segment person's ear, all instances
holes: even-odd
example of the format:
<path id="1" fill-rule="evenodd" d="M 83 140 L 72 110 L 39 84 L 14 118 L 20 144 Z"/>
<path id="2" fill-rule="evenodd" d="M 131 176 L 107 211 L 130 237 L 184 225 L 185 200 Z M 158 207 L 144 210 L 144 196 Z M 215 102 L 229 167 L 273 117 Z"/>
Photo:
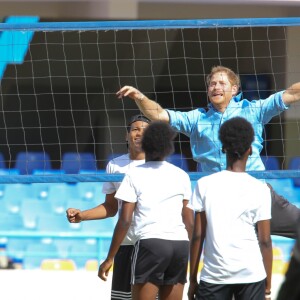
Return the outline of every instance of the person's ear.
<path id="1" fill-rule="evenodd" d="M 232 88 L 232 93 L 234 96 L 237 95 L 238 91 L 238 86 L 237 85 L 233 85 Z"/>
<path id="2" fill-rule="evenodd" d="M 252 154 L 252 146 L 250 146 L 249 151 L 249 156 L 253 155 Z"/>

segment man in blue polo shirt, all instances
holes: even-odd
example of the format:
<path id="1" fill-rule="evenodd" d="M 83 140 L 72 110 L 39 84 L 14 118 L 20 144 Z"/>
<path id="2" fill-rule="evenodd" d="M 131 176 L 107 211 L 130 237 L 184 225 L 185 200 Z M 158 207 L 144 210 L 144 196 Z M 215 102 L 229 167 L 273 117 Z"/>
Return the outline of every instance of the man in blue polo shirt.
<path id="1" fill-rule="evenodd" d="M 252 145 L 253 153 L 247 162 L 246 171 L 251 171 L 266 170 L 260 156 L 262 148 L 263 139 L 262 135 L 264 127 L 273 117 L 288 109 L 289 105 L 300 100 L 300 82 L 294 84 L 286 90 L 278 92 L 270 96 L 266 99 L 250 101 L 245 99 L 241 99 L 241 94 L 238 94 L 240 86 L 239 76 L 234 73 L 231 69 L 221 66 L 212 67 L 211 73 L 207 77 L 208 95 L 210 102 L 208 110 L 201 109 L 197 109 L 187 112 L 176 111 L 162 108 L 157 102 L 151 100 L 134 87 L 128 86 L 123 87 L 116 93 L 119 98 L 127 96 L 134 100 L 141 111 L 151 120 L 162 120 L 170 123 L 173 128 L 189 137 L 193 158 L 201 167 L 202 171 L 215 172 L 226 169 L 226 155 L 222 153 L 221 144 L 218 138 L 219 127 L 228 119 L 238 116 L 246 118 L 254 127 L 255 135 L 254 141 Z M 276 194 L 269 184 L 272 194 L 272 211 L 271 234 L 295 238 L 296 234 L 296 227 L 297 221 L 300 215 L 300 210 L 282 197 Z"/>

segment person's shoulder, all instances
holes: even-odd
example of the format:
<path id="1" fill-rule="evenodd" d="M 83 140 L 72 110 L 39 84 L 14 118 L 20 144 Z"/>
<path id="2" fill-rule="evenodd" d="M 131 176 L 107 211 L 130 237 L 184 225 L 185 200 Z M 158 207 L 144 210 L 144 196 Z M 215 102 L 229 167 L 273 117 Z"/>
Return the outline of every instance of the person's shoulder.
<path id="1" fill-rule="evenodd" d="M 221 172 L 218 172 L 202 176 L 199 180 L 198 178 L 198 183 L 201 184 L 207 184 L 211 182 L 215 184 L 217 182 L 221 179 L 220 178 L 224 176 L 224 173 L 220 171 Z"/>
<path id="2" fill-rule="evenodd" d="M 189 174 L 184 170 L 178 166 L 171 163 L 165 160 L 164 162 L 163 160 L 163 165 L 162 163 L 163 168 L 167 168 L 169 173 L 176 175 L 174 174 L 178 175 L 180 174 L 182 176 L 189 177 Z"/>
<path id="3" fill-rule="evenodd" d="M 131 161 L 129 157 L 129 154 L 125 154 L 118 156 L 111 159 L 109 161 L 106 169 L 108 173 L 113 173 L 119 170 L 120 169 L 125 168 L 129 165 Z"/>
<path id="4" fill-rule="evenodd" d="M 247 173 L 245 173 L 248 178 L 247 177 L 247 181 L 250 185 L 251 184 L 256 187 L 256 189 L 264 190 L 268 191 L 269 189 L 266 183 L 263 181 L 259 179 L 258 179 L 252 175 L 251 175 Z"/>
<path id="5" fill-rule="evenodd" d="M 121 161 L 122 163 L 126 162 L 128 163 L 130 161 L 129 154 L 124 154 L 117 156 L 110 159 L 108 163 L 109 164 L 113 165 L 114 164 L 119 164 Z"/>

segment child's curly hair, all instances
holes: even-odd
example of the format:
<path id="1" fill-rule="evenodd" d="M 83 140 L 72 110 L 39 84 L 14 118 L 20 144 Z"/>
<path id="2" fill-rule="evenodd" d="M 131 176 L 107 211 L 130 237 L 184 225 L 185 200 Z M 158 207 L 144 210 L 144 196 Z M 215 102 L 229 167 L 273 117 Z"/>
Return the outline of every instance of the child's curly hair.
<path id="1" fill-rule="evenodd" d="M 227 153 L 233 157 L 241 158 L 250 147 L 254 139 L 254 131 L 252 126 L 250 122 L 245 119 L 241 117 L 234 117 L 224 122 L 221 126 L 219 133 L 219 138 L 222 144 L 222 149 L 223 153 Z"/>
<path id="2" fill-rule="evenodd" d="M 142 140 L 142 149 L 145 151 L 146 157 L 150 158 L 153 161 L 157 161 L 164 160 L 164 158 L 170 155 L 174 152 L 174 144 L 173 142 L 177 134 L 168 123 L 160 121 L 153 122 L 145 129 Z"/>

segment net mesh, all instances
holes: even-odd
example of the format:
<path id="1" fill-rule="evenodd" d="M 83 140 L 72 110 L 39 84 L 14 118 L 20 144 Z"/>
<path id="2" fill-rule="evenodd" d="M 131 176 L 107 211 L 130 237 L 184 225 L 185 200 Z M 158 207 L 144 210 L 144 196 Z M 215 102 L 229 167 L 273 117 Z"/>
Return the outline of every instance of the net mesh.
<path id="1" fill-rule="evenodd" d="M 17 182 L 111 180 L 110 176 L 102 173 L 109 158 L 127 152 L 125 137 L 127 121 L 139 111 L 131 99 L 117 99 L 116 92 L 124 85 L 133 85 L 166 108 L 186 111 L 200 107 L 206 109 L 208 104 L 206 77 L 213 65 L 223 65 L 232 69 L 241 76 L 243 96 L 248 99 L 263 99 L 275 92 L 287 88 L 288 81 L 299 76 L 299 69 L 291 63 L 299 59 L 299 51 L 290 52 L 290 41 L 299 35 L 299 19 L 262 19 L 258 25 L 256 20 L 238 19 L 234 20 L 149 21 L 119 22 L 67 23 L 1 24 L 1 53 L 10 53 L 0 57 L 5 66 L 1 74 L 0 97 L 0 150 L 3 175 L 1 180 Z M 299 146 L 299 105 L 295 104 L 289 111 L 274 118 L 265 126 L 263 155 L 269 164 L 273 158 L 278 164 L 276 170 L 253 174 L 259 177 L 297 177 L 299 167 L 290 169 L 289 164 Z M 187 164 L 192 179 L 204 175 L 197 172 L 197 165 L 191 155 L 189 139 L 181 133 L 176 140 L 175 150 Z M 33 158 L 39 152 L 39 158 Z M 290 36 L 291 29 L 295 33 Z"/>

